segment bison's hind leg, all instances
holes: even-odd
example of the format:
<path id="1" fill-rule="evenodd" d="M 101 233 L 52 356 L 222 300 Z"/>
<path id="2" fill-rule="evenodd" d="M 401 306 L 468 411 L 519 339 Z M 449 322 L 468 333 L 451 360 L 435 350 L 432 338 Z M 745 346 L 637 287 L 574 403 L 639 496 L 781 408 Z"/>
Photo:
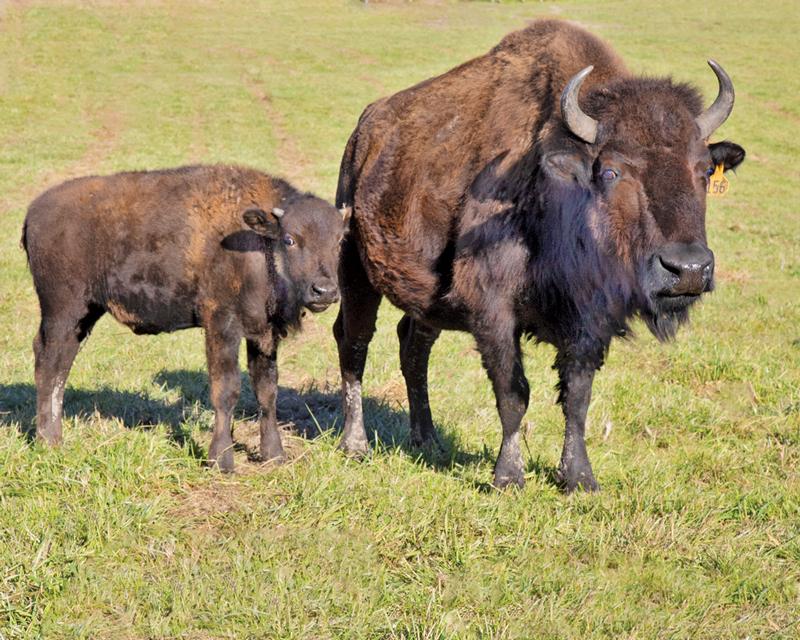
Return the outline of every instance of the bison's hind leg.
<path id="1" fill-rule="evenodd" d="M 409 404 L 410 437 L 412 446 L 439 445 L 432 419 L 429 401 L 427 377 L 429 358 L 433 345 L 440 334 L 440 330 L 413 319 L 406 314 L 398 323 L 397 330 L 400 343 L 400 353 L 401 369 L 405 380 Z"/>
<path id="2" fill-rule="evenodd" d="M 345 239 L 340 255 L 339 278 L 342 298 L 339 314 L 334 326 L 334 334 L 338 347 L 342 384 L 342 396 L 344 424 L 340 448 L 348 454 L 359 457 L 368 453 L 368 442 L 364 426 L 361 387 L 368 347 L 375 330 L 376 319 L 381 296 L 371 284 L 361 262 L 353 236 L 349 235 Z"/>
<path id="3" fill-rule="evenodd" d="M 71 305 L 55 305 L 49 302 L 43 302 L 41 323 L 33 344 L 35 359 L 35 379 L 37 402 L 37 419 L 36 438 L 50 444 L 59 444 L 62 438 L 62 418 L 64 389 L 72 364 L 82 342 L 88 335 L 96 322 L 105 311 L 102 307 L 91 304 L 78 304 L 73 300 Z"/>

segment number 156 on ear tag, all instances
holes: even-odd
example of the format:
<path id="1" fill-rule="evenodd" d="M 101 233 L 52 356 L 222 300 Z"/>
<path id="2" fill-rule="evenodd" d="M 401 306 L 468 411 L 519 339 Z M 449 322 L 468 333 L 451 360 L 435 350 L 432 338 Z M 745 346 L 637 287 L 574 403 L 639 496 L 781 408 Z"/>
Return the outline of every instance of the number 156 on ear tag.
<path id="1" fill-rule="evenodd" d="M 724 175 L 724 168 L 722 164 L 716 165 L 716 167 L 714 172 L 710 178 L 707 189 L 707 194 L 712 197 L 721 197 L 727 195 L 729 187 L 729 181 Z"/>

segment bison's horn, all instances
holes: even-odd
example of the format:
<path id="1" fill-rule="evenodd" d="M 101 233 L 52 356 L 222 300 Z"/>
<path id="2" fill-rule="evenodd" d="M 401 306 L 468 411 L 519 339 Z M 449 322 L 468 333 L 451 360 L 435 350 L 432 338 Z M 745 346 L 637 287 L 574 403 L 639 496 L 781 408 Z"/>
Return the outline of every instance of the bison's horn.
<path id="1" fill-rule="evenodd" d="M 273 215 L 278 218 L 280 218 L 284 215 L 285 211 L 283 209 L 276 207 L 275 206 L 272 210 Z"/>
<path id="2" fill-rule="evenodd" d="M 578 137 L 588 143 L 593 144 L 597 136 L 598 122 L 583 112 L 578 104 L 578 97 L 581 86 L 587 75 L 593 70 L 593 66 L 588 66 L 571 78 L 562 93 L 561 100 L 561 106 L 562 116 L 569 129 Z"/>
<path id="3" fill-rule="evenodd" d="M 701 138 L 706 139 L 718 128 L 722 125 L 729 116 L 733 108 L 735 96 L 732 82 L 730 78 L 721 66 L 711 58 L 708 63 L 717 77 L 719 85 L 719 91 L 715 100 L 709 108 L 695 119 L 695 121 L 700 130 Z"/>

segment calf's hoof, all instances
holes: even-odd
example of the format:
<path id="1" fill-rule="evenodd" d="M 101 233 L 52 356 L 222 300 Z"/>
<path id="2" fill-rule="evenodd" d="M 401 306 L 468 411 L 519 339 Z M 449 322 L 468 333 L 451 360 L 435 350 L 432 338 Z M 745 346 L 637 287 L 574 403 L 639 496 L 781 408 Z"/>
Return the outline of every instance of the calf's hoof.
<path id="1" fill-rule="evenodd" d="M 268 463 L 277 465 L 281 465 L 285 463 L 287 459 L 284 453 L 276 454 L 269 454 L 261 453 L 260 455 L 262 463 Z"/>
<path id="2" fill-rule="evenodd" d="M 350 438 L 344 437 L 337 447 L 346 454 L 345 455 L 351 458 L 360 460 L 366 458 L 369 453 L 369 446 L 368 441 L 364 438 Z"/>
<path id="3" fill-rule="evenodd" d="M 286 456 L 278 433 L 270 434 L 265 438 L 263 438 L 260 447 L 260 455 L 261 461 L 265 463 L 282 464 L 286 461 Z"/>
<path id="4" fill-rule="evenodd" d="M 208 462 L 208 466 L 212 468 L 216 466 L 219 470 L 225 473 L 232 473 L 234 468 L 233 443 L 229 444 L 223 447 L 215 447 L 213 443 L 209 451 Z"/>
<path id="5" fill-rule="evenodd" d="M 558 483 L 563 492 L 568 494 L 576 491 L 580 489 L 586 492 L 598 492 L 600 488 L 593 475 L 591 468 L 585 469 L 565 469 L 561 468 L 558 473 Z"/>
<path id="6" fill-rule="evenodd" d="M 62 442 L 62 434 L 60 430 L 55 430 L 37 429 L 35 435 L 37 441 L 42 443 L 47 446 L 59 446 Z"/>

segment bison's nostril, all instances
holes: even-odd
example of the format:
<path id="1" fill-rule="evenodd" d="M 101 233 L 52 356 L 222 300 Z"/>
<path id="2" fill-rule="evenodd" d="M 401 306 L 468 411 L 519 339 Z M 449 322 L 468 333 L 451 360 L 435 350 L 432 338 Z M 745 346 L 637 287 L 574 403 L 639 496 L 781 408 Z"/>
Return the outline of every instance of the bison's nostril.
<path id="1" fill-rule="evenodd" d="M 312 292 L 318 296 L 322 296 L 328 293 L 328 289 L 324 287 L 317 285 L 318 284 L 313 284 L 311 288 L 312 288 Z"/>
<path id="2" fill-rule="evenodd" d="M 667 271 L 679 277 L 682 271 L 681 265 L 675 263 L 668 258 L 666 258 L 662 255 L 663 256 L 659 256 L 659 260 L 663 268 Z"/>

